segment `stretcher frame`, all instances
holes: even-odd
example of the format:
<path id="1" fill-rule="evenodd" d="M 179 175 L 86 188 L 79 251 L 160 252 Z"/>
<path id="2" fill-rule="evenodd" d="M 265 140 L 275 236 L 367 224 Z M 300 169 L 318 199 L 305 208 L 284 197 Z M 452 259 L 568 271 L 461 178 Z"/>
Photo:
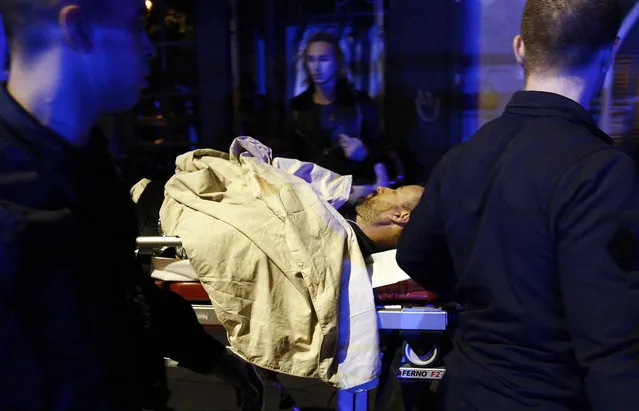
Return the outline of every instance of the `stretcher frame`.
<path id="1" fill-rule="evenodd" d="M 393 330 L 417 332 L 444 332 L 448 326 L 448 314 L 441 309 L 427 306 L 417 307 L 406 307 L 399 305 L 378 305 L 378 330 Z M 368 392 L 378 384 L 373 384 L 369 387 L 344 390 L 338 390 L 336 398 L 336 411 L 368 411 Z M 162 236 L 144 236 L 137 238 L 137 243 L 136 255 L 141 250 L 151 250 L 183 246 L 180 237 Z M 217 326 L 221 325 L 216 316 L 213 306 L 200 304 L 192 304 L 193 308 L 200 323 L 205 326 Z M 400 369 L 400 374 L 414 374 L 411 378 L 424 379 L 440 379 L 446 371 L 440 368 L 416 368 L 404 367 Z M 175 366 L 175 361 L 168 360 L 166 365 Z"/>

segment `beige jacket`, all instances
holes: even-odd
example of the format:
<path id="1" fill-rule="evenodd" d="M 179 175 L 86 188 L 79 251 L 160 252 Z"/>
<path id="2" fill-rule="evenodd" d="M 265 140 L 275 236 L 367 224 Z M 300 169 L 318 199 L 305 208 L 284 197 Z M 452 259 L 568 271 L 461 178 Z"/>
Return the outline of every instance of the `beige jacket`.
<path id="1" fill-rule="evenodd" d="M 348 198 L 352 178 L 339 176 L 315 165 L 288 159 L 276 159 L 271 163 L 271 150 L 250 137 L 240 137 L 233 142 L 230 155 L 212 150 L 197 150 L 179 156 L 176 161 L 176 173 L 166 184 L 165 200 L 160 213 L 163 231 L 167 234 L 181 237 L 189 259 L 209 295 L 218 317 L 226 329 L 232 350 L 256 366 L 291 375 L 320 379 L 344 390 L 375 382 L 380 367 L 376 312 L 370 279 L 353 230 L 336 210 Z"/>

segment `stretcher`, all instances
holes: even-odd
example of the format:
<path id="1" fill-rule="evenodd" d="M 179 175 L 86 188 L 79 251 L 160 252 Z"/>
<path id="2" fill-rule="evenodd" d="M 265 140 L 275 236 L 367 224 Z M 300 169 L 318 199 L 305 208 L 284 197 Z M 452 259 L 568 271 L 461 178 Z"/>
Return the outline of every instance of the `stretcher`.
<path id="1" fill-rule="evenodd" d="M 403 380 L 439 380 L 445 375 L 445 370 L 441 365 L 442 355 L 440 341 L 445 332 L 450 328 L 451 317 L 448 311 L 436 305 L 436 296 L 420 287 L 409 279 L 374 288 L 379 330 L 398 330 L 404 338 L 403 351 L 403 360 L 397 377 Z M 179 237 L 137 237 L 137 253 L 144 252 L 151 257 L 151 273 L 159 286 L 167 288 L 177 293 L 191 303 L 200 323 L 207 328 L 217 328 L 221 327 L 205 290 L 195 276 L 187 260 L 166 259 L 159 256 L 169 248 L 182 246 Z M 368 391 L 378 384 L 373 384 L 367 389 L 339 391 L 337 395 L 337 411 L 368 411 Z M 168 361 L 168 365 L 175 364 Z"/>

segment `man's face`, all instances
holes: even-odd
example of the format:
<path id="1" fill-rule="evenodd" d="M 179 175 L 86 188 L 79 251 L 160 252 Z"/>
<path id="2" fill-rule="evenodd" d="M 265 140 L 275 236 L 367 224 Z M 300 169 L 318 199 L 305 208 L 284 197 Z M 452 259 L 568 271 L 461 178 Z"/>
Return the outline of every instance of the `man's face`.
<path id="1" fill-rule="evenodd" d="M 358 201 L 355 208 L 357 215 L 369 223 L 374 224 L 387 224 L 393 221 L 393 216 L 406 212 L 410 213 L 412 210 L 407 210 L 406 205 L 411 203 L 415 204 L 419 199 L 423 191 L 422 186 L 410 185 L 394 189 L 378 187 L 376 191 L 364 198 Z"/>
<path id="2" fill-rule="evenodd" d="M 93 31 L 94 46 L 91 65 L 93 72 L 91 76 L 98 88 L 96 97 L 102 100 L 101 104 L 105 112 L 117 112 L 129 109 L 137 103 L 141 89 L 146 86 L 146 77 L 149 73 L 148 59 L 153 55 L 153 49 L 146 31 L 146 9 L 144 0 L 111 0 L 118 4 L 112 8 L 112 14 L 108 20 L 97 24 Z"/>
<path id="3" fill-rule="evenodd" d="M 306 61 L 309 73 L 314 83 L 321 86 L 330 82 L 337 78 L 339 71 L 339 63 L 333 45 L 327 42 L 319 41 L 311 44 L 307 50 Z"/>

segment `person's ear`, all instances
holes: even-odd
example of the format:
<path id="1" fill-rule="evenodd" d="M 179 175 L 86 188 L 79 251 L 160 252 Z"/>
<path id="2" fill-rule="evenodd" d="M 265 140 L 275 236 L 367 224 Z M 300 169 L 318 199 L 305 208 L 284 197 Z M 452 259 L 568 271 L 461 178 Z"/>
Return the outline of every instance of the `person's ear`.
<path id="1" fill-rule="evenodd" d="M 85 53 L 91 51 L 92 47 L 90 22 L 88 20 L 86 14 L 79 5 L 65 5 L 60 11 L 58 15 L 58 22 L 62 32 L 63 37 L 66 42 L 72 49 Z"/>
<path id="2" fill-rule="evenodd" d="M 404 226 L 409 222 L 410 218 L 410 212 L 409 212 L 405 210 L 398 210 L 400 211 L 393 212 L 390 217 L 391 221 L 395 224 L 403 227 Z"/>
<path id="3" fill-rule="evenodd" d="M 515 56 L 517 62 L 523 69 L 525 61 L 525 45 L 521 34 L 517 34 L 513 39 L 513 52 Z"/>

